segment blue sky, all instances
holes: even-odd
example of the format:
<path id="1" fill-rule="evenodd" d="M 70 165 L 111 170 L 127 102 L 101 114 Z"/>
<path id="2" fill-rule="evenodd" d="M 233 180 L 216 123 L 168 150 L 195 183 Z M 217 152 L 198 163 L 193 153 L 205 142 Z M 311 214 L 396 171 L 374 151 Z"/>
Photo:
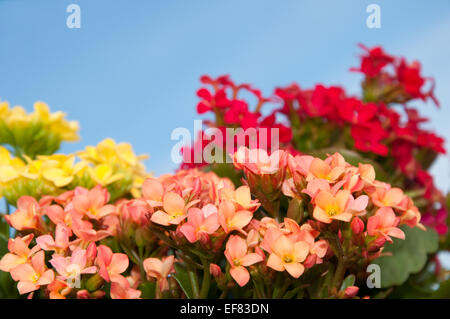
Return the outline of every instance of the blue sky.
<path id="1" fill-rule="evenodd" d="M 450 140 L 450 41 L 450 1 L 437 1 L 332 1 L 192 0 L 188 1 L 62 0 L 0 0 L 0 98 L 31 109 L 34 101 L 43 100 L 54 110 L 62 110 L 80 122 L 82 141 L 64 145 L 61 152 L 70 152 L 98 142 L 106 137 L 131 142 L 137 153 L 148 153 L 151 157 L 146 163 L 148 170 L 160 174 L 171 171 L 177 166 L 170 159 L 171 148 L 176 142 L 169 137 L 175 127 L 186 127 L 193 131 L 193 121 L 200 118 L 195 112 L 196 99 L 195 92 L 199 85 L 198 78 L 203 74 L 229 74 L 238 82 L 250 82 L 267 94 L 276 86 L 289 84 L 295 81 L 305 88 L 319 82 L 327 84 L 343 84 L 351 93 L 358 93 L 361 76 L 347 71 L 349 67 L 357 65 L 359 52 L 358 42 L 369 45 L 381 44 L 390 52 L 422 61 L 424 74 L 436 77 L 436 93 L 442 104 L 440 111 L 431 105 L 416 104 L 431 120 L 429 126 Z M 441 189 L 449 190 L 449 158 L 441 157 L 432 170 Z M 367 17 L 366 6 L 375 2 L 381 6 L 381 29 L 367 29 L 365 22 Z M 81 29 L 68 29 L 66 25 L 66 7 L 73 2 L 81 7 Z"/>

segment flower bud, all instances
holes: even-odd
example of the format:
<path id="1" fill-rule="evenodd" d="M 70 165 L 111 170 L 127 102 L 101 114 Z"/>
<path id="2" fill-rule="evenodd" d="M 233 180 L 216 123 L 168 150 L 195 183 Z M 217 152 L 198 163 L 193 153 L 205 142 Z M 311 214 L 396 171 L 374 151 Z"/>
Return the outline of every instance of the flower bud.
<path id="1" fill-rule="evenodd" d="M 96 244 L 93 242 L 91 243 L 90 243 L 86 250 L 86 253 L 87 265 L 90 266 L 94 264 L 94 262 L 97 252 Z"/>
<path id="2" fill-rule="evenodd" d="M 356 236 L 364 231 L 364 222 L 358 217 L 354 217 L 352 221 L 351 222 L 351 227 L 352 231 Z"/>
<path id="3" fill-rule="evenodd" d="M 104 281 L 102 277 L 97 273 L 87 280 L 86 285 L 87 290 L 90 292 L 96 291 L 97 290 L 103 285 Z"/>
<path id="4" fill-rule="evenodd" d="M 211 275 L 215 277 L 219 277 L 222 274 L 221 269 L 217 264 L 215 264 L 211 263 L 210 266 L 210 271 Z"/>
<path id="5" fill-rule="evenodd" d="M 350 298 L 356 296 L 357 292 L 358 294 L 359 288 L 359 287 L 354 286 L 350 286 L 345 289 L 345 296 Z"/>

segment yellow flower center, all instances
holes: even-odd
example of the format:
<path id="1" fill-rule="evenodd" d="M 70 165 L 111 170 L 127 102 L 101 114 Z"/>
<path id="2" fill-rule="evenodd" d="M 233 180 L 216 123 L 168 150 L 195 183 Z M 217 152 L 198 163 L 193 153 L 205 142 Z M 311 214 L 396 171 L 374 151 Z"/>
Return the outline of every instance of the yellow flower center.
<path id="1" fill-rule="evenodd" d="M 236 267 L 240 266 L 241 263 L 239 259 L 237 259 L 233 260 L 234 267 L 235 265 Z"/>
<path id="2" fill-rule="evenodd" d="M 283 259 L 284 263 L 292 263 L 294 260 L 294 258 L 290 255 L 284 255 Z"/>
<path id="3" fill-rule="evenodd" d="M 176 211 L 178 212 L 174 212 L 170 214 L 170 217 L 172 220 L 177 218 L 183 215 L 184 214 L 183 211 Z"/>
<path id="4" fill-rule="evenodd" d="M 331 205 L 326 208 L 326 212 L 329 216 L 333 216 L 336 215 L 340 213 L 340 209 L 339 207 L 335 205 Z"/>
<path id="5" fill-rule="evenodd" d="M 39 274 L 37 274 L 37 273 L 32 276 L 32 281 L 35 283 L 38 281 L 40 277 Z"/>

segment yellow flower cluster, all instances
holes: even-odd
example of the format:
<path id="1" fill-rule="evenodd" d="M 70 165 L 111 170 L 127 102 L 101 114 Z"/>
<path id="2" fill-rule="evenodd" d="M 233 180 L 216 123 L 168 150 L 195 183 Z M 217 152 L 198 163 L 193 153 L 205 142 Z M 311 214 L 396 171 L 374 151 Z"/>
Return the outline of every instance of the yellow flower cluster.
<path id="1" fill-rule="evenodd" d="M 140 188 L 144 180 L 149 176 L 141 160 L 147 157 L 144 155 L 136 156 L 130 144 L 124 143 L 115 144 L 114 140 L 107 138 L 95 146 L 89 146 L 83 151 L 73 154 L 66 155 L 62 154 L 44 155 L 38 155 L 34 160 L 24 154 L 25 161 L 12 156 L 6 148 L 0 146 L 0 195 L 4 196 L 10 204 L 15 204 L 19 196 L 28 195 L 39 198 L 43 195 L 56 195 L 79 186 L 90 188 L 98 184 L 108 188 L 112 200 L 131 194 L 136 196 L 140 195 Z"/>
<path id="2" fill-rule="evenodd" d="M 8 102 L 0 101 L 0 144 L 9 144 L 14 150 L 16 155 L 22 157 L 26 155 L 34 159 L 38 155 L 47 155 L 52 154 L 58 150 L 62 141 L 75 141 L 79 139 L 78 133 L 79 127 L 78 122 L 74 121 L 66 121 L 64 112 L 58 112 L 50 113 L 49 107 L 44 102 L 36 102 L 34 105 L 34 112 L 28 114 L 23 107 L 19 106 L 10 107 Z"/>

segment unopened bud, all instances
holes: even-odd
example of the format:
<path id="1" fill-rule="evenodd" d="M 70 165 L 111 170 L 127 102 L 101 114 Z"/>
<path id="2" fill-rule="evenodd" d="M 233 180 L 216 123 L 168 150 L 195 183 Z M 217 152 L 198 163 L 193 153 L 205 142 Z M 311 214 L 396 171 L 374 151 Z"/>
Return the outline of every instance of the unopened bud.
<path id="1" fill-rule="evenodd" d="M 364 231 L 364 222 L 358 217 L 354 217 L 352 221 L 351 222 L 351 227 L 352 231 L 356 236 Z"/>
<path id="2" fill-rule="evenodd" d="M 356 296 L 357 292 L 358 294 L 359 288 L 359 287 L 354 286 L 350 286 L 345 289 L 345 296 L 347 297 L 351 297 L 349 298 Z"/>
<path id="3" fill-rule="evenodd" d="M 210 271 L 211 275 L 215 277 L 219 277 L 222 274 L 221 269 L 217 264 L 215 264 L 211 263 L 210 266 Z"/>
<path id="4" fill-rule="evenodd" d="M 87 280 L 86 284 L 86 288 L 91 292 L 98 290 L 103 284 L 104 282 L 103 278 L 97 273 Z"/>

